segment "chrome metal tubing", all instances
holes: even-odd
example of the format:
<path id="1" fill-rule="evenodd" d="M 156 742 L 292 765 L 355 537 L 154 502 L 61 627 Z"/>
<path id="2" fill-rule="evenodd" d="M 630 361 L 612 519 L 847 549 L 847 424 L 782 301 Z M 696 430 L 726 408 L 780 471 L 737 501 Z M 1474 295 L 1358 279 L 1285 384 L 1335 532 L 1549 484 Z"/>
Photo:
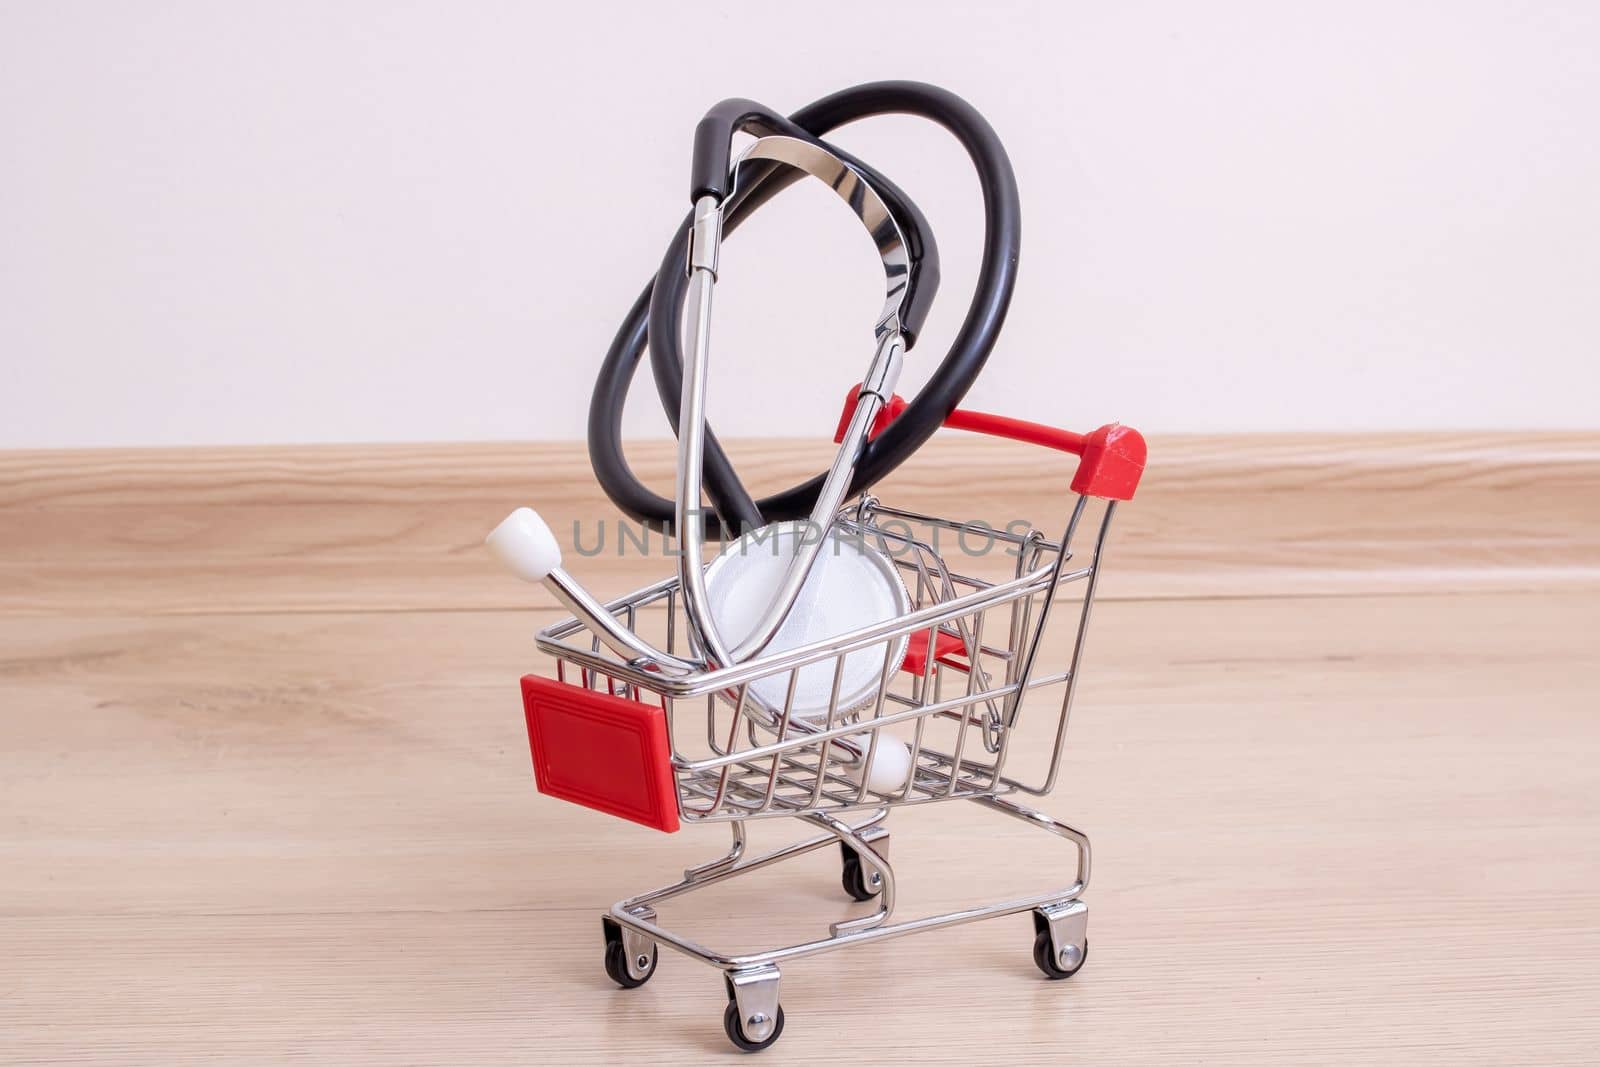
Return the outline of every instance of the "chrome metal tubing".
<path id="1" fill-rule="evenodd" d="M 835 192 L 861 223 L 873 241 L 885 274 L 885 301 L 874 329 L 879 337 L 892 329 L 898 332 L 910 270 L 910 258 L 904 235 L 895 217 L 877 191 L 860 172 L 819 144 L 783 135 L 770 135 L 759 138 L 748 147 L 734 165 L 734 182 L 738 184 L 741 170 L 753 163 L 776 162 L 799 170 L 821 181 Z"/>
<path id="2" fill-rule="evenodd" d="M 615 664 L 594 657 L 589 665 L 602 671 L 610 670 L 670 697 L 689 697 L 732 688 L 758 677 L 855 651 L 878 643 L 903 631 L 915 631 L 970 613 L 976 608 L 1000 604 L 1045 589 L 1053 567 L 1045 566 L 1013 580 L 930 605 L 901 618 L 887 620 L 842 635 L 728 667 L 705 671 L 688 678 L 664 677 L 623 663 Z M 560 643 L 557 634 L 570 635 L 581 628 L 565 620 L 539 633 L 538 645 L 549 654 L 580 662 L 588 655 L 584 650 Z M 1088 577 L 1090 569 L 1084 568 L 1060 574 L 1058 581 L 1064 583 Z"/>
<path id="3" fill-rule="evenodd" d="M 1084 510 L 1088 498 L 1079 495 L 1062 539 L 1062 545 L 1069 545 Z M 1029 642 L 1018 672 L 1023 679 L 1030 677 L 1038 645 L 1038 641 Z M 1063 551 L 1055 554 L 1051 570 L 1051 580 L 1049 585 L 1052 591 L 1059 582 L 1060 571 L 1068 555 Z M 1014 726 L 1020 711 L 1022 693 L 1020 689 L 1006 712 L 1006 726 Z M 1041 633 L 1047 624 L 1054 596 L 1046 596 L 1040 606 L 1038 624 L 1038 629 Z M 1090 574 L 1086 601 L 1092 598 L 1096 575 Z"/>
<path id="4" fill-rule="evenodd" d="M 1099 574 L 1099 566 L 1110 524 L 1116 509 L 1116 502 L 1108 502 L 1097 534 L 1090 574 L 1085 588 L 1078 627 L 1075 635 L 1070 667 L 1058 721 L 1050 770 L 1045 780 L 1038 788 L 1023 790 L 1036 795 L 1045 795 L 1053 789 L 1058 778 L 1068 725 L 1079 676 L 1079 667 L 1086 641 L 1091 612 Z"/>
<path id="5" fill-rule="evenodd" d="M 655 905 L 684 893 L 803 854 L 841 839 L 832 826 L 829 833 L 806 839 L 743 862 L 724 867 L 709 876 L 678 882 L 614 904 L 607 917 L 651 940 L 724 971 L 744 971 L 871 941 L 893 938 L 1076 901 L 1089 884 L 1090 850 L 1087 835 L 1042 813 L 996 798 L 974 798 L 979 804 L 1018 819 L 1074 844 L 1078 858 L 1075 881 L 1061 889 L 899 922 L 852 926 L 853 920 L 831 925 L 829 935 L 796 944 L 747 953 L 729 953 L 709 948 L 665 928 L 655 917 Z M 872 850 L 860 834 L 887 816 L 887 809 L 882 809 L 871 818 L 853 826 L 840 825 L 872 855 L 863 857 L 885 875 L 885 894 L 890 893 L 889 862 Z M 890 911 L 881 905 L 877 914 L 863 918 L 871 920 Z"/>
<path id="6" fill-rule="evenodd" d="M 639 637 L 636 632 L 618 622 L 614 614 L 615 608 L 598 602 L 560 566 L 552 569 L 543 581 L 544 586 L 578 619 L 583 621 L 604 644 L 626 660 L 628 667 L 642 669 L 652 666 L 674 673 L 689 675 L 701 670 L 701 665 L 662 651 Z"/>
<path id="7" fill-rule="evenodd" d="M 677 568 L 687 616 L 712 666 L 729 666 L 736 662 L 729 652 L 710 610 L 703 563 L 705 513 L 702 500 L 702 475 L 706 420 L 705 413 L 712 301 L 715 284 L 716 245 L 720 238 L 720 204 L 708 195 L 697 200 L 691 250 L 688 313 L 691 348 L 685 364 L 680 405 L 675 524 L 679 545 Z M 702 242 L 710 242 L 709 250 L 700 248 Z"/>
<path id="8" fill-rule="evenodd" d="M 734 650 L 731 662 L 740 663 L 762 651 L 777 633 L 797 599 L 821 549 L 834 516 L 844 501 L 857 462 L 866 444 L 872 422 L 884 403 L 884 396 L 863 391 L 837 454 L 821 489 L 804 535 L 799 539 L 783 580 L 766 611 L 751 632 Z M 896 352 L 904 344 L 896 332 L 884 338 L 880 351 Z"/>
<path id="9" fill-rule="evenodd" d="M 704 457 L 706 384 L 709 360 L 711 312 L 721 234 L 721 205 L 715 196 L 701 196 L 695 204 L 687 266 L 689 281 L 687 298 L 690 350 L 684 368 L 679 408 L 675 519 L 680 548 L 678 571 L 686 615 L 707 654 L 708 665 L 731 667 L 759 654 L 772 640 L 799 596 L 838 509 L 844 501 L 875 416 L 894 391 L 906 346 L 900 329 L 900 311 L 909 277 L 909 256 L 897 222 L 878 193 L 852 167 L 820 146 L 794 137 L 761 137 L 741 156 L 734 173 L 748 161 L 786 164 L 824 181 L 844 200 L 871 235 L 886 272 L 886 301 L 873 331 L 877 341 L 855 412 L 834 459 L 779 588 L 752 631 L 731 647 L 710 612 L 703 567 L 705 524 L 701 490 Z"/>

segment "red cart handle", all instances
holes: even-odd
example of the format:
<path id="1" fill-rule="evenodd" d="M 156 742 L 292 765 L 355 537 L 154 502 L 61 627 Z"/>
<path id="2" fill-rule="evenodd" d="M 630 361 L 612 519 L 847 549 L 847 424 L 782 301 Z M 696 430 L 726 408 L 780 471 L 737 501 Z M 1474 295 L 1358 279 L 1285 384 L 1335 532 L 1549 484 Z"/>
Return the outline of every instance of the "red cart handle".
<path id="1" fill-rule="evenodd" d="M 1146 463 L 1147 450 L 1145 440 L 1137 430 L 1118 424 L 1108 424 L 1085 435 L 1001 415 L 957 409 L 943 421 L 947 427 L 1029 443 L 1080 456 L 1080 463 L 1071 485 L 1073 492 L 1113 500 L 1129 500 L 1133 496 Z M 876 416 L 868 437 L 877 437 L 907 406 L 907 401 L 896 393 Z M 834 439 L 839 444 L 857 407 L 861 388 L 857 384 L 848 393 Z"/>

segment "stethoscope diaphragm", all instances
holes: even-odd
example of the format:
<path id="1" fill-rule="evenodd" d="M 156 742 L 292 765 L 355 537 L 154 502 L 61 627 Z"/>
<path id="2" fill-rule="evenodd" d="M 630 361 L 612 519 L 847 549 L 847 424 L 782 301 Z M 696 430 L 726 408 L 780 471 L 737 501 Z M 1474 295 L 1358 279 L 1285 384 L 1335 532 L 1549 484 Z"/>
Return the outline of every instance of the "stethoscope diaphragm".
<path id="1" fill-rule="evenodd" d="M 719 633 L 728 644 L 739 644 L 753 631 L 776 594 L 804 538 L 823 539 L 816 559 L 782 625 L 762 652 L 764 656 L 834 639 L 880 622 L 905 616 L 911 609 L 910 596 L 893 560 L 884 552 L 834 524 L 825 534 L 805 519 L 772 524 L 750 532 L 725 546 L 705 570 L 709 609 Z M 839 674 L 837 709 L 841 715 L 858 709 L 875 699 L 882 679 L 899 670 L 909 638 L 903 634 L 886 642 L 872 644 L 839 658 L 832 656 L 796 670 L 790 717 L 810 721 L 825 716 L 832 701 L 835 672 Z M 748 684 L 747 698 L 771 713 L 781 712 L 789 693 L 790 671 L 766 675 Z"/>

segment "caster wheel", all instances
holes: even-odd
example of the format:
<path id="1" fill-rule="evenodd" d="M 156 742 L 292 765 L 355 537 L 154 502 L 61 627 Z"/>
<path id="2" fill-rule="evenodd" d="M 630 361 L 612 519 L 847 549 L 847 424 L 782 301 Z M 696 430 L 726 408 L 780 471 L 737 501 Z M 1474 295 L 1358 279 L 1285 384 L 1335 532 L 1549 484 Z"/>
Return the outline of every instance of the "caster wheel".
<path id="1" fill-rule="evenodd" d="M 607 975 L 623 989 L 632 989 L 641 986 L 652 977 L 658 960 L 656 945 L 650 944 L 648 954 L 640 953 L 631 961 L 634 967 L 630 971 L 628 949 L 619 926 L 605 919 L 606 946 L 604 957 L 604 965 Z"/>
<path id="2" fill-rule="evenodd" d="M 737 1003 L 730 1000 L 724 1012 L 724 1028 L 731 1042 L 742 1051 L 753 1052 L 764 1050 L 776 1042 L 781 1035 L 785 1024 L 785 1017 L 781 1005 L 776 1009 L 775 1021 L 771 1031 L 764 1039 L 758 1041 L 750 1038 L 745 1034 Z"/>
<path id="3" fill-rule="evenodd" d="M 1080 970 L 1087 958 L 1088 944 L 1086 939 L 1080 954 L 1070 950 L 1077 958 L 1064 962 L 1057 956 L 1048 930 L 1041 930 L 1036 935 L 1033 951 L 1034 961 L 1044 975 L 1051 979 L 1063 979 L 1070 978 Z"/>
<path id="4" fill-rule="evenodd" d="M 875 872 L 869 871 L 855 851 L 841 842 L 843 857 L 841 882 L 845 892 L 856 901 L 868 901 L 879 895 L 882 890 L 882 878 Z"/>

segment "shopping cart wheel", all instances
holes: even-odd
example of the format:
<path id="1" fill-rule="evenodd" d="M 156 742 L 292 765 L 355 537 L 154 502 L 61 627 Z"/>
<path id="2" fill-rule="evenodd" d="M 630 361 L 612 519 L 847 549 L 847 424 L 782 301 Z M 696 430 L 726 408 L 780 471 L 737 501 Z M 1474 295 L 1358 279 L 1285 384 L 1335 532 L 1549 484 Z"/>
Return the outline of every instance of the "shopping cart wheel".
<path id="1" fill-rule="evenodd" d="M 739 1008 L 736 1002 L 730 1000 L 724 1012 L 724 1028 L 731 1042 L 739 1049 L 746 1052 L 756 1052 L 766 1049 L 776 1042 L 781 1034 L 785 1023 L 785 1017 L 781 1004 L 776 1008 L 775 1019 L 770 1032 L 763 1040 L 754 1040 L 746 1035 Z"/>
<path id="2" fill-rule="evenodd" d="M 603 922 L 606 942 L 604 964 L 607 975 L 621 987 L 627 989 L 637 988 L 649 980 L 656 967 L 658 956 L 656 945 L 630 930 L 626 930 L 608 917 Z"/>
<path id="3" fill-rule="evenodd" d="M 846 893 L 857 901 L 868 901 L 879 895 L 882 890 L 882 877 L 875 871 L 871 871 L 862 862 L 857 852 L 846 843 L 841 840 L 840 845 L 843 858 L 842 867 L 842 885 Z"/>
<path id="4" fill-rule="evenodd" d="M 1047 931 L 1036 936 L 1033 952 L 1035 962 L 1039 968 L 1049 979 L 1063 979 L 1072 977 L 1083 965 L 1087 957 L 1088 945 L 1087 938 L 1080 948 L 1068 949 L 1068 957 L 1076 956 L 1070 966 L 1064 966 L 1059 955 L 1054 948 L 1050 935 Z"/>
<path id="5" fill-rule="evenodd" d="M 1087 960 L 1088 942 L 1086 933 L 1087 909 L 1082 901 L 1072 900 L 1044 906 L 1032 912 L 1036 933 L 1033 952 L 1035 963 L 1049 979 L 1068 979 L 1079 971 Z"/>
<path id="6" fill-rule="evenodd" d="M 779 970 L 770 964 L 724 974 L 729 1001 L 724 1013 L 724 1028 L 731 1042 L 743 1052 L 763 1051 L 777 1041 L 784 1028 L 785 1018 L 779 999 Z"/>

